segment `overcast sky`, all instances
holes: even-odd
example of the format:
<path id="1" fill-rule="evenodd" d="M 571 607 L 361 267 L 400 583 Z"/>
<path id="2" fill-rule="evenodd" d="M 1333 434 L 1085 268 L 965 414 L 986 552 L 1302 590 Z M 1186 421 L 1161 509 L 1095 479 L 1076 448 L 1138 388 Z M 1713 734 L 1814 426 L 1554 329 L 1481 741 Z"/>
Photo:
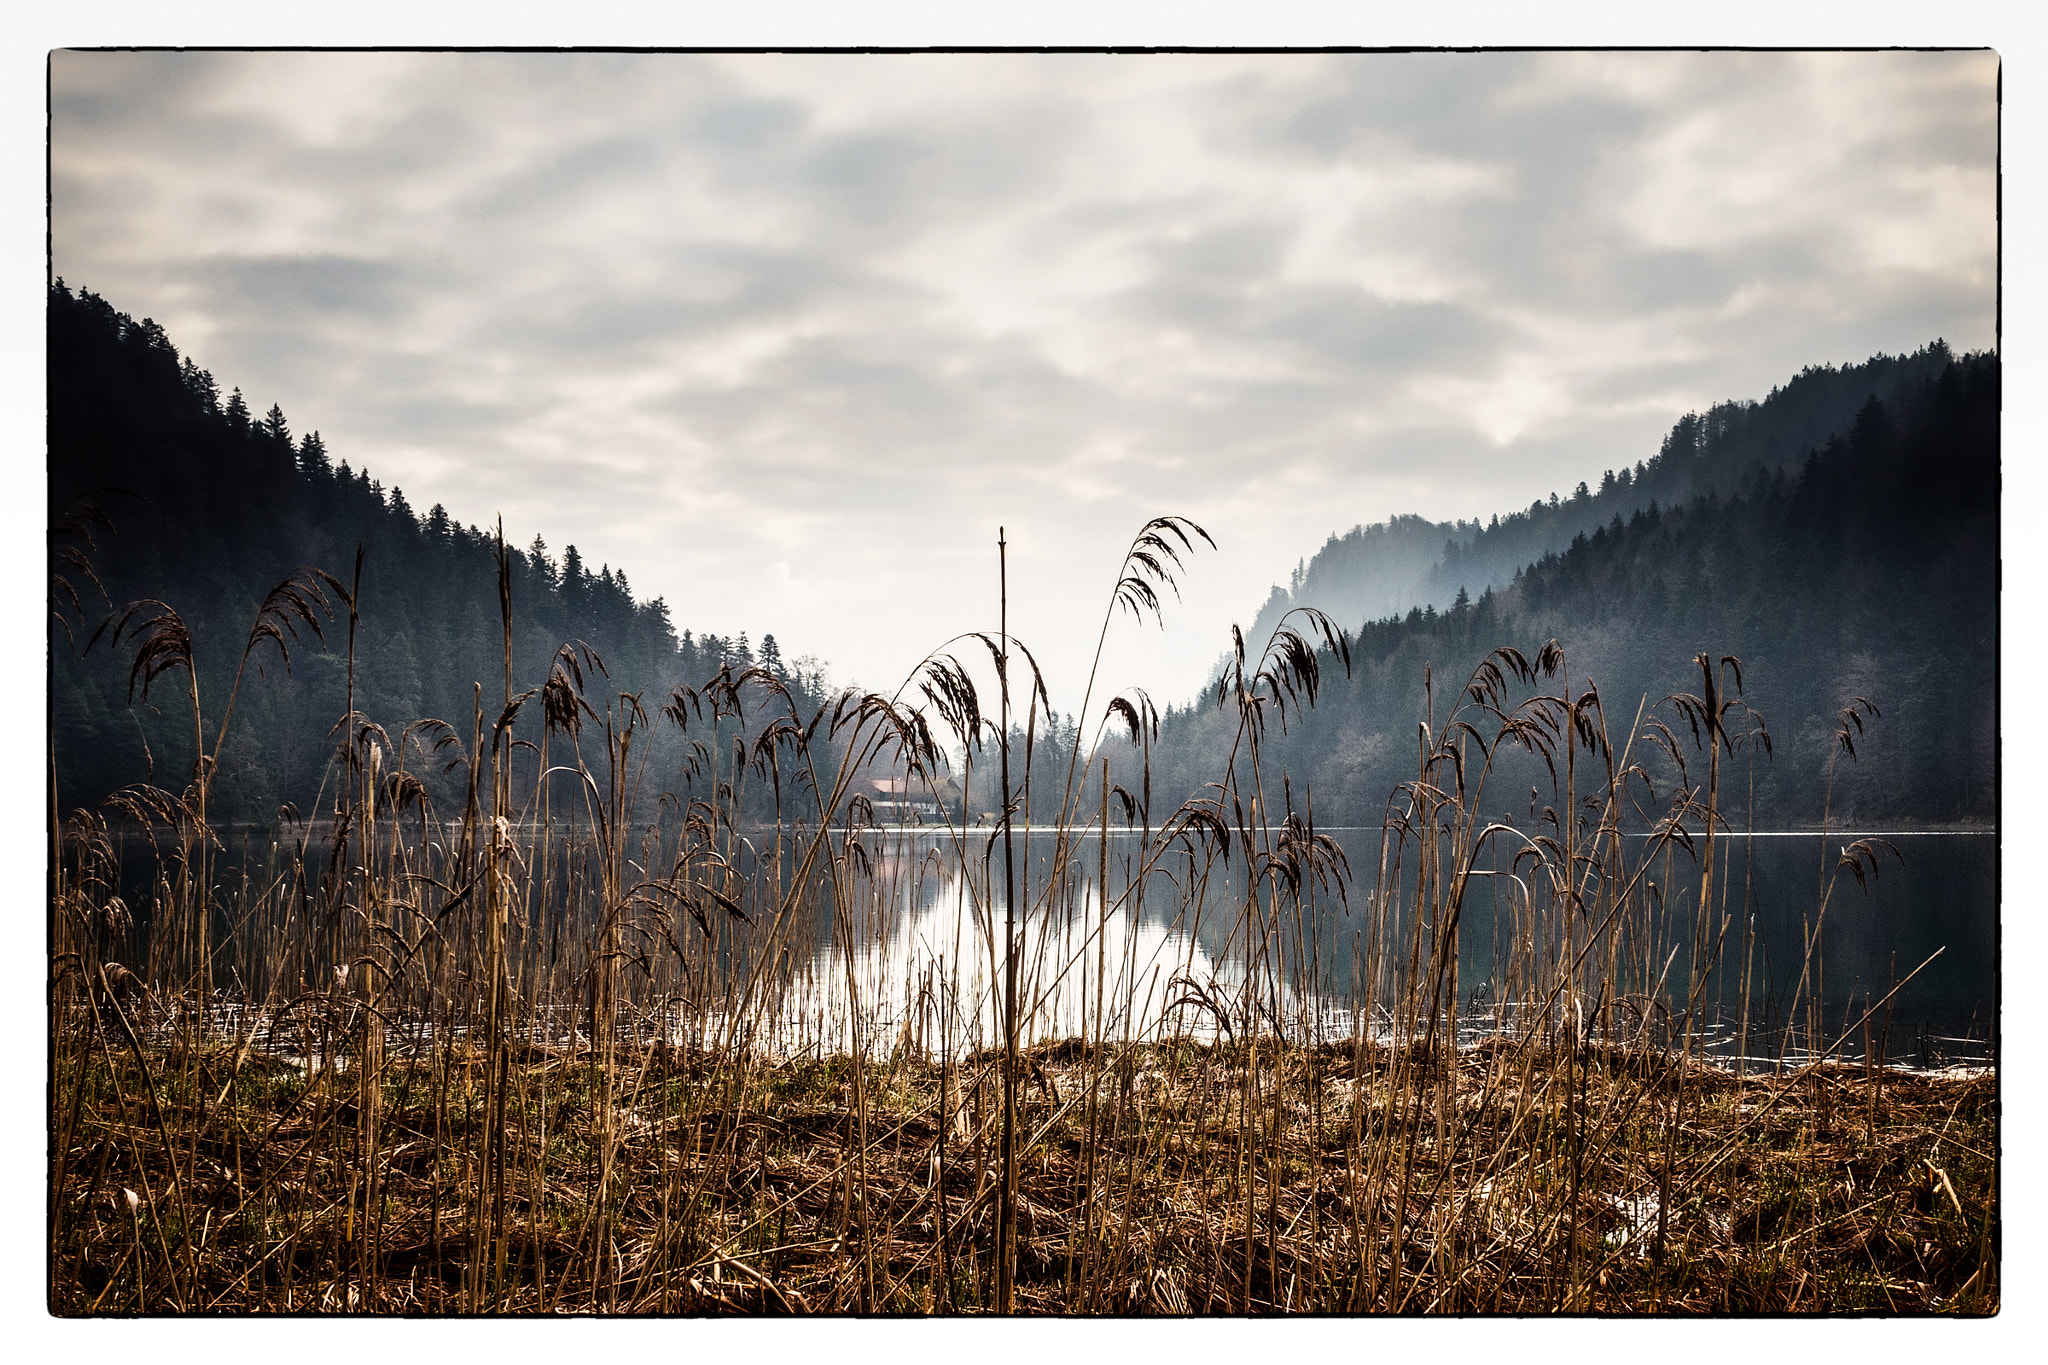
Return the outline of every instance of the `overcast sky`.
<path id="1" fill-rule="evenodd" d="M 56 53 L 50 69 L 53 268 L 130 314 L 153 317 L 215 378 L 428 507 L 626 569 L 638 596 L 666 596 L 679 628 L 777 635 L 787 653 L 824 657 L 836 681 L 890 687 L 933 645 L 996 622 L 996 526 L 1008 526 L 1013 629 L 1049 668 L 1056 706 L 1073 708 L 1125 542 L 1150 515 L 1192 516 L 1222 547 L 1197 558 L 1163 631 L 1115 626 L 1105 684 L 1183 701 L 1270 588 L 1333 533 L 1402 512 L 1481 519 L 1649 456 L 1677 415 L 1728 397 L 1760 397 L 1803 366 L 1913 349 L 1941 335 L 1959 350 L 1995 344 L 1997 59 L 1989 54 L 1450 54 L 1325 56 L 800 56 Z"/>

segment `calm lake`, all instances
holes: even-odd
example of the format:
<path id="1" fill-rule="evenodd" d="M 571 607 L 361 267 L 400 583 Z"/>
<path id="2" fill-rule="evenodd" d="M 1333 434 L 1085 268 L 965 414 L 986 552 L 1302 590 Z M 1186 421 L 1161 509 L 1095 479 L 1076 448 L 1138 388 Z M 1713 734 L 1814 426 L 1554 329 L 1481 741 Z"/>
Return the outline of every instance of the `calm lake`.
<path id="1" fill-rule="evenodd" d="M 1865 1033 L 1851 1026 L 1896 983 L 1940 951 L 1871 1021 L 1870 1047 L 1895 1064 L 1934 1068 L 1985 1063 L 1997 1050 L 1999 842 L 1996 832 L 1849 831 L 1722 836 L 1710 936 L 1716 950 L 1691 1024 L 1714 1056 L 1796 1061 L 1840 1040 L 1837 1057 L 1862 1058 Z M 1068 889 L 1055 910 L 1020 914 L 1023 1016 L 1028 1037 L 1044 1041 L 1096 1031 L 1137 1039 L 1177 1030 L 1208 1038 L 1234 1025 L 1227 1012 L 1256 975 L 1260 1029 L 1280 1025 L 1293 1037 L 1329 1039 L 1386 1032 L 1384 1012 L 1361 1016 L 1377 961 L 1380 982 L 1403 969 L 1405 925 L 1385 930 L 1376 959 L 1371 908 L 1382 848 L 1379 828 L 1329 829 L 1352 869 L 1341 898 L 1333 886 L 1311 898 L 1311 912 L 1263 947 L 1277 971 L 1250 972 L 1245 940 L 1242 850 L 1203 873 L 1178 855 L 1153 870 L 1141 898 L 1129 893 L 1138 838 L 1112 830 L 1108 841 L 1109 913 L 1096 893 L 1103 848 L 1093 835 L 1069 843 Z M 998 1036 L 1002 847 L 988 829 L 970 830 L 958 846 L 948 835 L 910 828 L 864 833 L 865 869 L 852 923 L 835 926 L 828 908 L 797 937 L 774 1045 L 784 1049 L 889 1048 L 907 1032 L 922 1045 L 988 1046 Z M 1504 863 L 1468 891 L 1458 932 L 1458 996 L 1466 1041 L 1527 1017 L 1528 1002 L 1513 999 L 1516 883 Z M 1668 922 L 1651 926 L 1631 992 L 1663 980 L 1664 1024 L 1684 1018 L 1699 870 L 1678 850 L 1646 873 L 1668 897 Z M 1017 904 L 1044 906 L 1057 842 L 1049 832 L 1016 832 Z M 1898 850 L 1865 885 L 1837 867 L 1844 845 L 1880 837 Z M 128 858 L 122 887 L 137 907 L 147 904 L 149 859 Z M 1818 941 L 1819 991 L 1800 980 L 1808 935 Z M 721 960 L 733 969 L 748 955 L 737 943 Z"/>
<path id="2" fill-rule="evenodd" d="M 1995 833 L 1853 831 L 1722 836 L 1711 932 L 1719 948 L 1694 1021 L 1712 1054 L 1763 1061 L 1811 1056 L 1806 1028 L 1818 1021 L 1824 1047 L 1849 1034 L 1835 1055 L 1861 1058 L 1864 1032 L 1850 1029 L 1900 979 L 1941 950 L 1871 1021 L 1871 1045 L 1893 1063 L 1928 1067 L 1985 1062 L 1997 1045 L 1998 839 Z M 1238 859 L 1184 896 L 1171 869 L 1155 872 L 1140 910 L 1120 904 L 1136 839 L 1110 834 L 1111 912 L 1105 917 L 1094 887 L 1102 853 L 1092 837 L 1071 848 L 1072 892 L 1061 909 L 1022 923 L 1027 1030 L 1036 1038 L 1072 1037 L 1106 1008 L 1111 1034 L 1145 1036 L 1167 1027 L 1213 1034 L 1215 1015 L 1200 996 L 1221 1000 L 1246 978 Z M 1000 844 L 989 861 L 990 888 L 978 868 L 986 831 L 973 833 L 975 875 L 963 880 L 941 837 L 908 831 L 875 836 L 874 879 L 886 892 L 858 924 L 826 937 L 790 1010 L 795 1030 L 820 1046 L 844 1046 L 855 1000 L 872 1047 L 909 1028 L 987 1042 L 995 1033 L 1002 890 Z M 1379 829 L 1331 829 L 1353 868 L 1346 906 L 1333 893 L 1316 897 L 1314 916 L 1271 950 L 1285 965 L 1274 1002 L 1290 1033 L 1343 1038 L 1356 1026 L 1372 933 L 1367 912 L 1381 854 Z M 1503 1013 L 1496 985 L 1512 978 L 1510 878 L 1476 882 L 1459 928 L 1459 995 L 1468 1038 L 1498 1025 Z M 1661 995 L 1675 1015 L 1684 1011 L 1699 872 L 1680 850 L 1650 873 L 1673 887 L 1674 921 L 1655 952 L 1652 979 L 1676 943 Z M 1019 903 L 1043 903 L 1037 893 L 1053 874 L 1051 834 L 1018 832 Z M 1864 886 L 1837 865 L 1844 845 L 1877 836 L 1898 850 Z M 1821 970 L 1816 1012 L 1799 986 L 1808 936 L 1817 938 Z M 1801 1026 L 1788 1046 L 1787 1021 Z"/>

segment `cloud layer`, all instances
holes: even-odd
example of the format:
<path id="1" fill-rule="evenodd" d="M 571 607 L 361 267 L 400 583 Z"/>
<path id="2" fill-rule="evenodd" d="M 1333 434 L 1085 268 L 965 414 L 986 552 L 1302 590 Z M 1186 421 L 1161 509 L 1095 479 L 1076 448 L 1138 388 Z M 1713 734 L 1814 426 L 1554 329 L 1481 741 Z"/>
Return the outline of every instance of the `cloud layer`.
<path id="1" fill-rule="evenodd" d="M 951 633 L 994 625 L 995 527 L 1008 528 L 1015 628 L 1053 672 L 1056 705 L 1074 706 L 1122 545 L 1147 516 L 1178 511 L 1206 524 L 1224 548 L 1198 564 L 1166 634 L 1113 636 L 1110 680 L 1181 698 L 1273 583 L 1332 532 L 1401 511 L 1481 517 L 1646 456 L 1678 413 L 1725 397 L 1759 396 L 1802 366 L 1912 348 L 1942 334 L 1960 350 L 1994 343 L 1997 59 L 1989 54 L 1450 54 L 1319 56 L 792 56 L 116 53 L 57 53 L 52 60 L 52 232 L 57 273 L 163 325 L 203 366 L 427 506 L 610 561 L 695 629 L 768 631 L 872 686 L 891 683 Z"/>

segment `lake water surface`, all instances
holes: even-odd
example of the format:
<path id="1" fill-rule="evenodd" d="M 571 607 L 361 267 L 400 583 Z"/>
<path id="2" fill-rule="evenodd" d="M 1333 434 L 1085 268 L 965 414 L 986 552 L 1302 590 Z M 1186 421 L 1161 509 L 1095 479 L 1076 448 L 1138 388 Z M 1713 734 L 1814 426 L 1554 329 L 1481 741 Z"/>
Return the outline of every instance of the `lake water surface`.
<path id="1" fill-rule="evenodd" d="M 1995 832 L 1856 832 L 1722 835 L 1715 909 L 1708 921 L 1719 950 L 1693 1021 L 1713 1054 L 1774 1061 L 1812 1055 L 1806 1027 L 1818 1019 L 1824 1046 L 1846 1037 L 1836 1056 L 1863 1056 L 1863 1031 L 1849 1027 L 1926 959 L 1940 951 L 1871 1021 L 1871 1046 L 1895 1063 L 1930 1067 L 1984 1062 L 1996 1048 L 1999 843 Z M 1072 849 L 1076 886 L 1062 910 L 1023 923 L 1022 1013 L 1029 1036 L 1055 1039 L 1105 1027 L 1112 1036 L 1147 1036 L 1174 1028 L 1209 1037 L 1225 1026 L 1208 1002 L 1231 999 L 1248 974 L 1236 872 L 1216 870 L 1194 895 L 1182 897 L 1166 872 L 1155 873 L 1142 910 L 1117 903 L 1106 916 L 1093 884 L 1100 851 L 1092 836 Z M 890 890 L 887 912 L 821 949 L 791 1006 L 797 1029 L 822 1046 L 845 1046 L 856 1000 L 869 1047 L 903 1034 L 986 1045 L 998 1037 L 1002 876 L 999 845 L 988 867 L 993 889 L 929 856 L 944 837 L 909 832 L 885 834 L 876 880 Z M 1346 907 L 1333 896 L 1318 897 L 1313 921 L 1276 948 L 1287 967 L 1263 996 L 1272 1006 L 1261 1015 L 1299 1034 L 1341 1037 L 1373 1022 L 1356 1018 L 1370 933 L 1366 911 L 1382 847 L 1379 829 L 1332 830 L 1354 870 Z M 1459 934 L 1459 982 L 1468 1038 L 1498 1026 L 1506 1013 L 1494 987 L 1510 977 L 1511 912 L 1505 877 L 1479 883 L 1467 898 Z M 1017 846 L 1023 904 L 1052 876 L 1053 836 L 1019 831 Z M 1864 886 L 1837 866 L 1845 844 L 1880 836 L 1898 850 Z M 1675 1018 L 1685 1011 L 1689 957 L 1681 945 L 1662 993 Z M 1697 893 L 1698 870 L 1679 850 L 1665 871 L 1677 902 Z M 1119 902 L 1127 879 L 1118 869 L 1137 841 L 1111 832 L 1111 896 Z M 1692 939 L 1697 907 L 1687 902 L 1655 958 Z M 1809 937 L 1818 943 L 1821 971 L 1816 1010 L 1800 974 Z"/>

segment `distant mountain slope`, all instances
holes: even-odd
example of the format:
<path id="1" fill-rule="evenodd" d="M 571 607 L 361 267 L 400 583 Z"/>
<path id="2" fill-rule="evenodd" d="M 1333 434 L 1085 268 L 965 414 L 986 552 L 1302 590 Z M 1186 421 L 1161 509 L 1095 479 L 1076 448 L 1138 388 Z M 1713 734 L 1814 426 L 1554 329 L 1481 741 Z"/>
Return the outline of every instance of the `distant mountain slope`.
<path id="1" fill-rule="evenodd" d="M 1695 653 L 1740 657 L 1746 694 L 1774 735 L 1774 757 L 1755 766 L 1755 816 L 1761 826 L 1817 821 L 1826 802 L 1838 820 L 1984 822 L 1996 818 L 2000 366 L 1996 355 L 1971 355 L 1895 383 L 1887 401 L 1866 395 L 1850 422 L 1796 470 L 1750 458 L 1742 482 L 1609 520 L 1536 560 L 1504 588 L 1365 624 L 1355 632 L 1355 676 L 1333 680 L 1315 710 L 1291 715 L 1286 733 L 1269 733 L 1265 760 L 1311 786 L 1319 821 L 1376 824 L 1391 791 L 1414 776 L 1416 724 L 1426 717 L 1425 667 L 1433 674 L 1439 724 L 1472 667 L 1495 646 L 1512 643 L 1531 655 L 1550 637 L 1564 645 L 1572 685 L 1599 684 L 1611 725 L 1625 731 L 1640 704 L 1699 687 Z M 1209 779 L 1228 744 L 1228 718 L 1200 702 L 1169 714 L 1157 757 L 1160 789 L 1184 796 Z M 1881 709 L 1856 763 L 1838 763 L 1832 799 L 1825 789 L 1836 713 L 1860 695 Z M 1503 803 L 1536 782 L 1549 789 L 1540 765 L 1494 782 Z M 1662 460 L 1701 473 L 1707 457 L 1667 441 Z M 1749 454 L 1773 449 L 1761 425 L 1750 428 Z M 1747 787 L 1727 805 L 1747 814 Z"/>
<path id="2" fill-rule="evenodd" d="M 1953 357 L 1945 342 L 1937 341 L 1907 356 L 1878 355 L 1859 365 L 1810 367 L 1761 401 L 1731 401 L 1679 418 L 1655 455 L 1631 468 L 1605 471 L 1597 489 L 1582 481 L 1573 494 L 1481 522 L 1433 522 L 1408 514 L 1334 535 L 1296 574 L 1288 589 L 1273 588 L 1246 637 L 1263 642 L 1288 609 L 1316 606 L 1347 628 L 1413 607 L 1448 606 L 1462 588 L 1471 596 L 1509 584 L 1519 569 L 1613 519 L 1656 505 L 1669 507 L 1703 494 L 1736 490 L 1757 472 L 1795 469 L 1829 438 L 1846 430 L 1865 401 L 1874 396 L 1887 403 L 1941 372 Z"/>
<path id="3" fill-rule="evenodd" d="M 505 681 L 493 534 L 454 522 L 439 505 L 418 516 L 400 491 L 331 459 L 316 432 L 294 439 L 279 408 L 254 419 L 237 389 L 223 400 L 211 375 L 181 357 L 161 328 L 58 282 L 48 296 L 49 507 L 52 525 L 88 504 L 101 510 L 113 528 L 87 524 L 92 536 L 53 536 L 53 571 L 82 596 L 76 607 L 58 591 L 51 644 L 58 796 L 66 811 L 136 780 L 180 790 L 193 769 L 192 722 L 180 674 L 129 701 L 131 647 L 83 646 L 112 605 L 157 598 L 176 610 L 192 635 L 209 748 L 263 595 L 303 565 L 349 580 L 358 544 L 364 551 L 355 705 L 394 737 L 420 717 L 442 718 L 469 735 L 478 693 L 495 720 Z M 514 690 L 539 684 L 562 643 L 587 641 L 612 674 L 592 681 L 592 696 L 643 691 L 650 713 L 676 683 L 700 684 L 723 662 L 764 662 L 813 692 L 823 685 L 815 663 L 784 662 L 772 635 L 761 640 L 677 637 L 665 600 L 636 600 L 623 570 L 590 571 L 571 545 L 558 564 L 539 538 L 511 555 Z M 333 726 L 345 709 L 345 613 L 326 627 L 326 650 L 308 631 L 292 649 L 289 676 L 272 646 L 258 648 L 237 704 L 215 789 L 215 811 L 228 818 L 269 819 L 284 801 L 309 809 L 320 789 Z M 64 554 L 85 551 L 106 595 Z"/>

